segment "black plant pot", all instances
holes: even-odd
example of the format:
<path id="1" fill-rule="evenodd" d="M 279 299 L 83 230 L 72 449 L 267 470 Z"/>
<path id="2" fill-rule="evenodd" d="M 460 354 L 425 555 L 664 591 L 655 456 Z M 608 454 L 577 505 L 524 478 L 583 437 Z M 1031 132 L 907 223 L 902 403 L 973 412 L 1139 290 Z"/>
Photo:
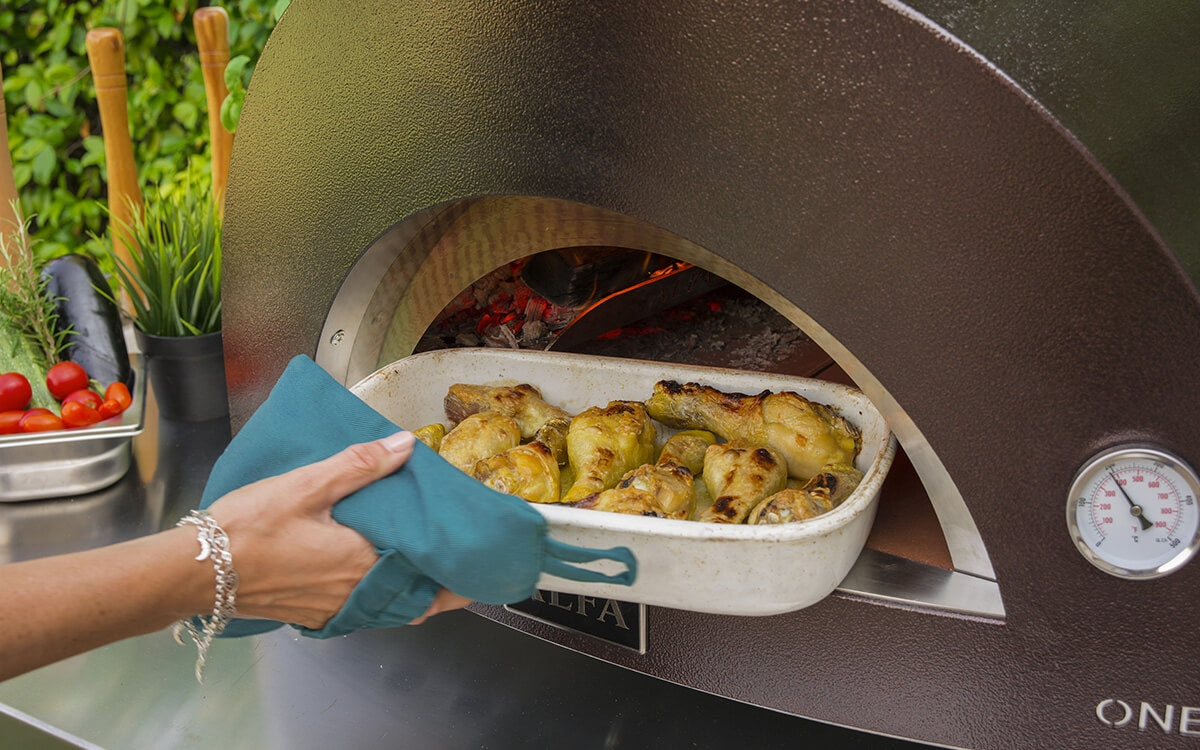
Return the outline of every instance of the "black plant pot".
<path id="1" fill-rule="evenodd" d="M 169 337 L 146 334 L 139 330 L 135 333 L 145 359 L 147 373 L 161 417 L 174 421 L 199 422 L 225 417 L 229 410 L 221 331 L 197 336 Z"/>

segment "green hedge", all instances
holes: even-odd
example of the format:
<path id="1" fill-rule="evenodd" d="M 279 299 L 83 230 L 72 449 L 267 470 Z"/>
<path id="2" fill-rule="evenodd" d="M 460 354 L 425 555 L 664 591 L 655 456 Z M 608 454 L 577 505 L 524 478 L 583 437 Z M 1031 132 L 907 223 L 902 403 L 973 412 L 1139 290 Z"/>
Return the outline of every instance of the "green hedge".
<path id="1" fill-rule="evenodd" d="M 141 185 L 182 186 L 190 172 L 193 179 L 210 180 L 210 156 L 205 93 L 191 14 L 200 6 L 221 4 L 230 16 L 231 55 L 256 59 L 287 0 L 235 0 L 223 4 L 182 0 L 43 0 L 0 4 L 0 59 L 15 180 L 25 215 L 34 217 L 31 232 L 36 240 L 39 261 L 69 252 L 87 251 L 99 257 L 93 236 L 105 232 L 104 144 L 85 45 L 87 30 L 100 27 L 119 27 L 125 39 L 130 124 Z"/>

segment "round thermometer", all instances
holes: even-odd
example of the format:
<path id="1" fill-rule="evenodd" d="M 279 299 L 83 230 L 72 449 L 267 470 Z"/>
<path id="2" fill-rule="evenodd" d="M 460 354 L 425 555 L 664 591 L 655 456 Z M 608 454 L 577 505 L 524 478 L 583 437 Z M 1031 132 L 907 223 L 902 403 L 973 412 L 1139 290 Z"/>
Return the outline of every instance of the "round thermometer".
<path id="1" fill-rule="evenodd" d="M 1104 451 L 1080 469 L 1071 487 L 1067 508 L 1067 520 L 1071 535 L 1083 556 L 1102 571 L 1124 578 L 1145 579 L 1167 575 L 1187 563 L 1200 548 L 1200 478 L 1193 469 L 1177 457 L 1160 450 L 1142 447 L 1121 447 Z"/>

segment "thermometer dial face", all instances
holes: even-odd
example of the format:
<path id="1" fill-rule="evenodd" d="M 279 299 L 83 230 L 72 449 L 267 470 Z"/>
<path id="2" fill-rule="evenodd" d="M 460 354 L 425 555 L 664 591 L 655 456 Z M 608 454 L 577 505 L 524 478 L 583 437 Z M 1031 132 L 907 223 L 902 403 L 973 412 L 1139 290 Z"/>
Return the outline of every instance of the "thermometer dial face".
<path id="1" fill-rule="evenodd" d="M 1190 560 L 1200 546 L 1200 479 L 1192 468 L 1176 457 L 1158 449 L 1126 447 L 1106 451 L 1089 461 L 1078 473 L 1072 485 L 1067 506 L 1068 527 L 1079 550 L 1093 565 L 1113 575 L 1134 579 L 1156 578 L 1175 571 Z"/>

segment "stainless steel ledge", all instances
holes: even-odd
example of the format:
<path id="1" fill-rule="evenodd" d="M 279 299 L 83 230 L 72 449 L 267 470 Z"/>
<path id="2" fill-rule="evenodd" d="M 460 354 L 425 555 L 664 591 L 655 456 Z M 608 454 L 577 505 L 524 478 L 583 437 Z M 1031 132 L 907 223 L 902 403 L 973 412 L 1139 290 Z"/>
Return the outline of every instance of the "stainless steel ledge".
<path id="1" fill-rule="evenodd" d="M 997 581 L 917 562 L 867 548 L 862 553 L 854 566 L 838 588 L 836 592 L 896 605 L 1003 620 L 1005 612 Z"/>

